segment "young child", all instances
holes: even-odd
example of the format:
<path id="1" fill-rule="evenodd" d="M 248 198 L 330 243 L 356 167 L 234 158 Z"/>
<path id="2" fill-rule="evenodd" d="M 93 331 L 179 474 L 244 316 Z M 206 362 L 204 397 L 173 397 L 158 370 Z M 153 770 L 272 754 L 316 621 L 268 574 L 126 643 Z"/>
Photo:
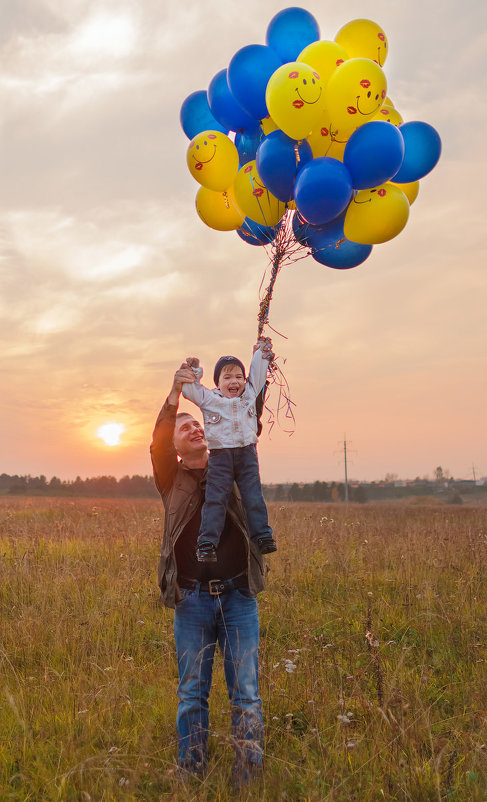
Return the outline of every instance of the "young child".
<path id="1" fill-rule="evenodd" d="M 205 500 L 202 510 L 201 525 L 197 542 L 197 559 L 201 562 L 215 562 L 217 558 L 216 551 L 225 522 L 228 500 L 235 480 L 239 489 L 248 520 L 250 536 L 263 555 L 277 550 L 268 521 L 267 510 L 261 487 L 256 447 L 257 439 L 257 425 L 256 400 L 265 384 L 269 361 L 273 356 L 269 339 L 262 339 L 256 344 L 247 380 L 244 366 L 240 360 L 233 356 L 224 356 L 219 359 L 214 370 L 215 389 L 209 390 L 200 383 L 202 372 L 198 359 L 190 358 L 186 360 L 195 373 L 195 383 L 184 383 L 182 389 L 183 396 L 198 405 L 203 412 L 205 433 L 209 448 L 208 468 Z"/>

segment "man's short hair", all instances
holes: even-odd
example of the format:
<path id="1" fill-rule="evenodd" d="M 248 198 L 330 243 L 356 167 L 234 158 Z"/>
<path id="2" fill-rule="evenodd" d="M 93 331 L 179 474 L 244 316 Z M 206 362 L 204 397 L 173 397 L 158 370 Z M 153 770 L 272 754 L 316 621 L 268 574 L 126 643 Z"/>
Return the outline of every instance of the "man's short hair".
<path id="1" fill-rule="evenodd" d="M 188 412 L 178 412 L 176 415 L 176 420 L 180 419 L 182 417 L 189 417 L 193 418 L 193 416 Z"/>

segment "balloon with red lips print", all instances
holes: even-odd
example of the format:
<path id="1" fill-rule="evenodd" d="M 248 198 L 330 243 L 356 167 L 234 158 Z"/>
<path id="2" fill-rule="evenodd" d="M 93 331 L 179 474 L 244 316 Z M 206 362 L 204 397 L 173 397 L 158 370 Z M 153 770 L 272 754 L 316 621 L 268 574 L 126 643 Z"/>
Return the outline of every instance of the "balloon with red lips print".
<path id="1" fill-rule="evenodd" d="M 183 102 L 180 117 L 183 130 L 191 141 L 187 150 L 187 164 L 192 175 L 202 187 L 197 196 L 197 212 L 204 223 L 219 231 L 238 229 L 238 236 L 248 244 L 264 246 L 276 257 L 295 260 L 295 253 L 307 251 L 321 264 L 346 270 L 366 260 L 374 247 L 397 236 L 408 223 L 411 205 L 418 196 L 419 182 L 434 168 L 442 152 L 439 134 L 428 122 L 405 121 L 388 96 L 388 82 L 384 67 L 390 47 L 387 34 L 379 23 L 365 18 L 345 22 L 333 38 L 333 32 L 320 32 L 319 23 L 307 10 L 293 7 L 278 11 L 264 31 L 263 43 L 243 46 L 210 79 L 208 91 L 196 91 Z M 340 233 L 334 232 L 340 219 Z"/>

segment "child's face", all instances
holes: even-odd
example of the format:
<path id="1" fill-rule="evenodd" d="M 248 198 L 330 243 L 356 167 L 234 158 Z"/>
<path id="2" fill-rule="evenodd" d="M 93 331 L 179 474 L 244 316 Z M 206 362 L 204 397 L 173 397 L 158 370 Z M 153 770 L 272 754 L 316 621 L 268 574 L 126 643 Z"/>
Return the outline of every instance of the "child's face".
<path id="1" fill-rule="evenodd" d="M 239 397 L 243 392 L 245 388 L 245 379 L 241 369 L 238 365 L 232 364 L 224 366 L 220 373 L 218 387 L 224 396 L 228 398 Z"/>

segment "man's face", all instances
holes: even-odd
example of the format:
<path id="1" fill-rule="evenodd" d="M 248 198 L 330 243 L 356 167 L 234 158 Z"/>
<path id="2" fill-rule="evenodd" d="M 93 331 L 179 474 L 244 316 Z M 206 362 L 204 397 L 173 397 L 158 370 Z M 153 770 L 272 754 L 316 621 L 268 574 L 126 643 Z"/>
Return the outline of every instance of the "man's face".
<path id="1" fill-rule="evenodd" d="M 235 364 L 231 364 L 223 367 L 220 373 L 218 387 L 224 396 L 228 398 L 239 397 L 243 392 L 245 388 L 245 379 L 241 368 Z"/>
<path id="2" fill-rule="evenodd" d="M 204 431 L 200 423 L 190 415 L 184 415 L 176 419 L 175 429 L 173 440 L 175 448 L 179 456 L 183 459 L 189 456 L 197 456 L 207 451 L 207 442 L 205 438 Z"/>

